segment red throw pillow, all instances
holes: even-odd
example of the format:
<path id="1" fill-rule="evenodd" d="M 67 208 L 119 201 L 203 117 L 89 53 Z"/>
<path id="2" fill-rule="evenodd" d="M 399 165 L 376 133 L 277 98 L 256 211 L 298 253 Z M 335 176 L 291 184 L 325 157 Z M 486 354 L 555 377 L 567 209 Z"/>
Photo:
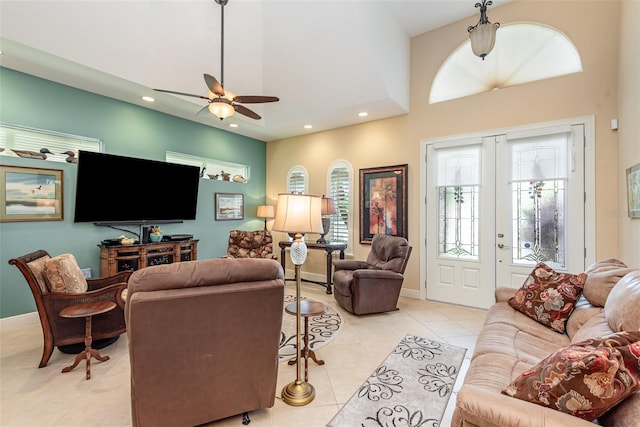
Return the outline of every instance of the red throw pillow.
<path id="1" fill-rule="evenodd" d="M 635 392 L 640 388 L 640 331 L 616 333 L 602 338 L 583 341 L 563 348 L 551 354 L 531 369 L 522 374 L 502 391 L 503 394 L 563 412 L 586 420 L 593 421 Z"/>
<path id="2" fill-rule="evenodd" d="M 575 303 L 581 295 L 587 275 L 585 273 L 573 274 L 556 272 L 550 267 L 543 263 L 539 263 L 527 278 L 522 286 L 508 302 L 510 306 L 555 331 L 561 333 L 565 333 L 565 323 L 574 309 Z"/>

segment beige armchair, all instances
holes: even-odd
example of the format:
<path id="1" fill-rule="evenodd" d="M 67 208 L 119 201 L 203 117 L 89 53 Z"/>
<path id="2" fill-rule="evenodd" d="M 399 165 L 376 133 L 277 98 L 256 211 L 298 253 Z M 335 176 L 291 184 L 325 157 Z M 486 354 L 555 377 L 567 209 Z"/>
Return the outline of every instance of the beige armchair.
<path id="1" fill-rule="evenodd" d="M 278 366 L 278 354 L 284 302 L 284 273 L 279 263 L 270 259 L 220 258 L 147 267 L 134 272 L 130 278 L 125 312 L 130 355 L 132 420 L 133 426 L 193 426 L 244 413 L 248 423 L 248 412 L 274 406 Z"/>
<path id="2" fill-rule="evenodd" d="M 273 238 L 271 232 L 267 230 L 248 231 L 236 230 L 231 230 L 229 234 L 228 251 L 223 257 L 228 258 L 264 258 L 277 260 L 277 256 L 273 252 Z"/>
<path id="3" fill-rule="evenodd" d="M 341 307 L 354 314 L 360 315 L 397 310 L 397 304 L 404 277 L 403 276 L 412 248 L 404 237 L 376 234 L 372 240 L 371 249 L 366 261 L 348 260 L 333 260 L 335 270 L 333 275 L 334 297 Z"/>

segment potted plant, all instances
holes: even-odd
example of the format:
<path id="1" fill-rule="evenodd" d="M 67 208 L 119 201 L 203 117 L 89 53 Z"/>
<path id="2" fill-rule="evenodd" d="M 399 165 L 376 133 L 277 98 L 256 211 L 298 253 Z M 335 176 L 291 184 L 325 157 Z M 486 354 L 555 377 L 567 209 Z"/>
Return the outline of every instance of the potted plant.
<path id="1" fill-rule="evenodd" d="M 150 237 L 151 242 L 156 243 L 161 242 L 162 240 L 163 235 L 162 231 L 159 227 L 155 226 L 152 226 L 150 230 L 149 239 Z"/>

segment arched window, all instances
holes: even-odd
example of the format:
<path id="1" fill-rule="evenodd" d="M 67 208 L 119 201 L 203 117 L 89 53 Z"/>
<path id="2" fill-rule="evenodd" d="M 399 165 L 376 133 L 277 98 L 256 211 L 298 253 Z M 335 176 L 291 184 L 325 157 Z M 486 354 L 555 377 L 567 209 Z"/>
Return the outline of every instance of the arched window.
<path id="1" fill-rule="evenodd" d="M 308 186 L 308 174 L 307 169 L 300 165 L 296 165 L 291 168 L 288 172 L 287 177 L 287 193 L 299 193 L 306 194 Z"/>
<path id="2" fill-rule="evenodd" d="M 494 48 L 484 61 L 473 55 L 468 39 L 455 50 L 443 63 L 434 78 L 429 97 L 429 103 L 435 103 L 525 83 L 581 72 L 582 68 L 580 56 L 573 42 L 563 33 L 551 27 L 535 23 L 510 23 L 502 26 L 498 29 Z"/>
<path id="3" fill-rule="evenodd" d="M 336 213 L 330 217 L 330 227 L 329 240 L 344 243 L 351 247 L 352 239 L 353 209 L 352 210 L 353 194 L 353 169 L 350 163 L 345 160 L 336 160 L 330 166 L 328 170 L 328 195 L 334 202 Z"/>

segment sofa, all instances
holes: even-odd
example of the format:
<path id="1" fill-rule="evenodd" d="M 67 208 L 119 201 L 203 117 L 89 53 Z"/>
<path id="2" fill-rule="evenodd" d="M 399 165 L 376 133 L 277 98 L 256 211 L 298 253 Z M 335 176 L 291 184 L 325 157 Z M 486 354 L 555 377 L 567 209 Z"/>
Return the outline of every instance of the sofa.
<path id="1" fill-rule="evenodd" d="M 640 425 L 640 392 L 630 387 L 628 396 L 594 420 L 587 419 L 557 410 L 553 406 L 530 402 L 539 396 L 529 390 L 528 398 L 514 396 L 516 390 L 522 391 L 522 385 L 540 378 L 539 385 L 549 379 L 548 372 L 536 376 L 545 362 L 552 360 L 567 349 L 585 351 L 591 344 L 620 331 L 629 331 L 637 336 L 640 328 L 640 270 L 629 268 L 618 259 L 606 259 L 595 263 L 584 272 L 583 290 L 563 326 L 564 332 L 560 332 L 519 311 L 515 297 L 520 290 L 508 288 L 496 288 L 496 303 L 489 309 L 462 385 L 457 395 L 455 410 L 452 416 L 452 427 L 503 427 L 507 426 L 532 427 L 582 427 L 595 425 L 628 427 Z M 638 354 L 630 366 L 635 371 L 637 381 Z M 599 403 L 599 399 L 592 399 L 594 408 Z M 588 382 L 581 377 L 582 386 Z M 636 344 L 636 354 L 640 344 Z"/>
<path id="2" fill-rule="evenodd" d="M 279 262 L 268 259 L 228 259 L 192 261 L 147 267 L 134 272 L 129 279 L 125 315 L 129 345 L 132 423 L 133 427 L 154 426 L 172 427 L 193 426 L 240 414 L 248 421 L 248 412 L 273 406 L 275 401 L 278 366 L 278 354 L 284 302 L 284 273 Z"/>

